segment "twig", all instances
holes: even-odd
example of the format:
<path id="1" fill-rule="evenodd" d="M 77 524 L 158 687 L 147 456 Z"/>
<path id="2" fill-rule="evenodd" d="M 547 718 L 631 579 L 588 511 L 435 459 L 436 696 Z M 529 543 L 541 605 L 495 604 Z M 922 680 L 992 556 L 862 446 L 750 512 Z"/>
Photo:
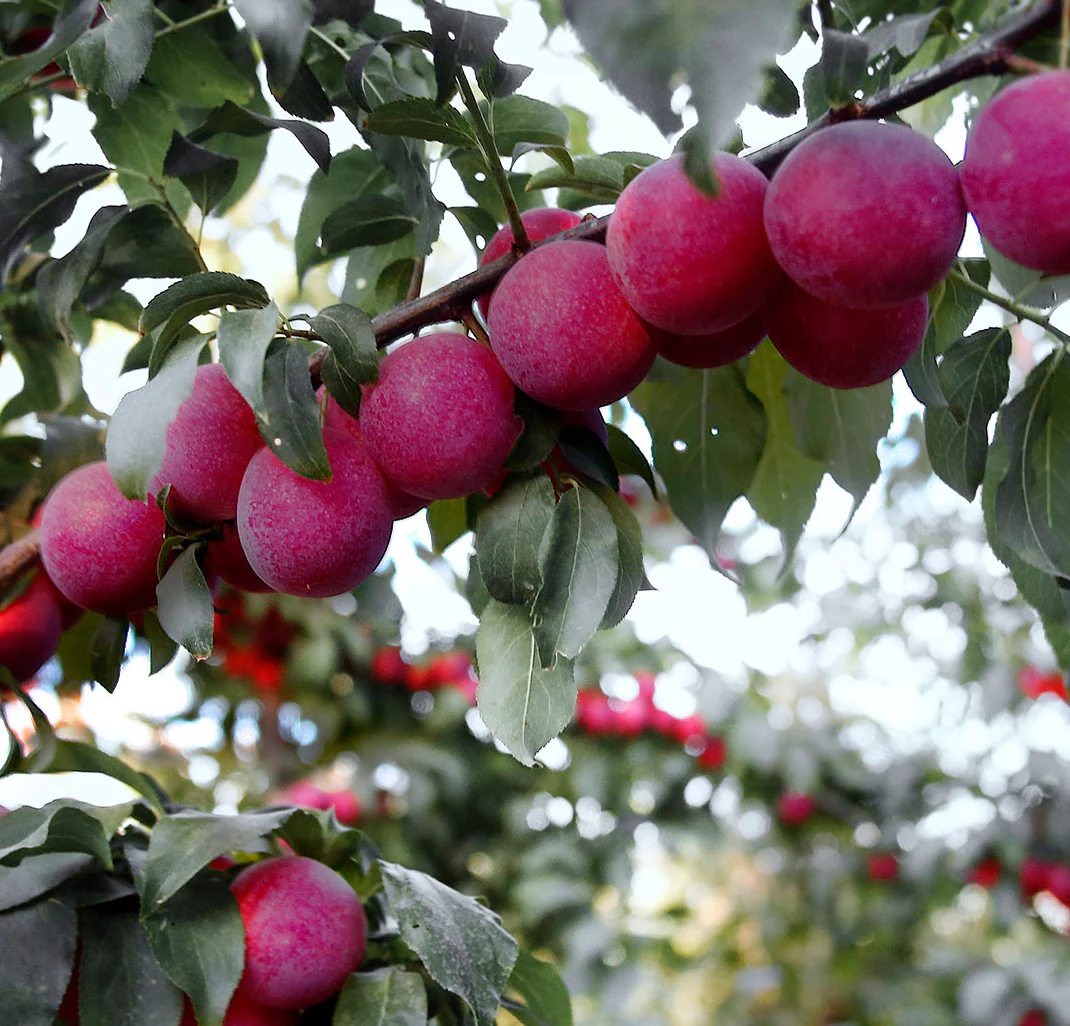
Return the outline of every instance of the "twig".
<path id="1" fill-rule="evenodd" d="M 1050 317 L 1041 311 L 999 295 L 975 282 L 967 275 L 958 270 L 952 270 L 948 277 L 964 288 L 977 294 L 987 301 L 1011 314 L 1020 321 L 1028 321 L 1041 327 L 1065 346 L 1070 345 L 1070 335 L 1051 324 Z"/>
<path id="2" fill-rule="evenodd" d="M 12 583 L 40 557 L 39 534 L 38 529 L 32 529 L 17 540 L 0 550 L 0 591 L 5 590 Z"/>
<path id="3" fill-rule="evenodd" d="M 412 274 L 406 296 L 406 301 L 412 301 L 418 298 L 422 290 L 423 281 L 425 266 L 425 258 L 421 257 L 415 260 Z"/>
<path id="4" fill-rule="evenodd" d="M 474 338 L 485 345 L 490 345 L 490 340 L 489 336 L 472 309 L 468 309 L 463 312 L 461 319 L 465 326 Z"/>

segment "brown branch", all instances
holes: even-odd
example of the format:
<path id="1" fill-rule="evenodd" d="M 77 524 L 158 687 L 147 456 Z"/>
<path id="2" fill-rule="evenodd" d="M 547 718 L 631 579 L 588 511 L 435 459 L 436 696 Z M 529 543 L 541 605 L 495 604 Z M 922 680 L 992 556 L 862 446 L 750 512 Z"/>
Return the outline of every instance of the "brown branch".
<path id="1" fill-rule="evenodd" d="M 0 593 L 10 585 L 26 570 L 38 560 L 40 550 L 38 529 L 32 529 L 17 540 L 0 550 Z"/>

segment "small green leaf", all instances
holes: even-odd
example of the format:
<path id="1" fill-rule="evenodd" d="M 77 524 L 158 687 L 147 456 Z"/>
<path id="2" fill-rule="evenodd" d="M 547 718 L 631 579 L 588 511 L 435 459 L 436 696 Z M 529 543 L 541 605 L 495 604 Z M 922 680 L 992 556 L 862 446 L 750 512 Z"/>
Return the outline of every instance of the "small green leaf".
<path id="1" fill-rule="evenodd" d="M 555 509 L 554 489 L 548 477 L 540 472 L 535 475 L 511 480 L 480 510 L 476 520 L 476 548 L 482 580 L 490 594 L 500 602 L 526 605 L 532 601 L 542 586 L 544 562 L 548 551 L 550 523 Z"/>
<path id="2" fill-rule="evenodd" d="M 264 418 L 267 414 L 264 397 L 264 367 L 269 347 L 276 336 L 279 325 L 279 313 L 273 301 L 260 309 L 228 311 L 221 315 L 217 335 L 220 358 L 230 380 L 260 418 Z"/>
<path id="3" fill-rule="evenodd" d="M 544 169 L 536 172 L 528 179 L 525 188 L 529 191 L 551 188 L 564 188 L 583 193 L 600 202 L 614 203 L 624 187 L 622 164 L 606 157 L 579 155 L 574 158 L 574 173 L 570 174 L 559 166 Z"/>
<path id="4" fill-rule="evenodd" d="M 710 196 L 717 196 L 719 188 L 713 164 L 713 155 L 710 150 L 707 136 L 700 125 L 696 125 L 685 133 L 678 143 L 676 151 L 684 154 L 684 170 L 690 181 L 704 193 Z"/>
<path id="5" fill-rule="evenodd" d="M 325 257 L 347 252 L 358 247 L 383 245 L 400 239 L 412 232 L 418 221 L 400 200 L 381 195 L 367 197 L 349 202 L 326 216 L 320 230 L 320 253 Z"/>
<path id="6" fill-rule="evenodd" d="M 250 33 L 256 37 L 263 51 L 269 81 L 273 90 L 285 90 L 296 74 L 305 42 L 315 12 L 312 0 L 234 0 L 234 5 L 244 20 Z"/>
<path id="7" fill-rule="evenodd" d="M 427 508 L 427 520 L 432 540 L 432 550 L 439 555 L 454 542 L 468 532 L 467 504 L 464 498 L 433 501 Z"/>
<path id="8" fill-rule="evenodd" d="M 561 415 L 559 411 L 539 403 L 521 391 L 517 389 L 514 407 L 515 412 L 524 421 L 524 429 L 507 458 L 505 466 L 507 470 L 514 471 L 532 470 L 546 460 L 556 445 L 561 428 Z"/>
<path id="9" fill-rule="evenodd" d="M 567 425 L 561 431 L 558 438 L 558 450 L 568 465 L 565 469 L 566 478 L 574 470 L 589 479 L 598 482 L 615 492 L 619 492 L 619 474 L 607 446 L 596 431 L 585 425 Z"/>
<path id="10" fill-rule="evenodd" d="M 471 898 L 460 894 L 425 874 L 386 862 L 379 861 L 390 909 L 398 920 L 402 939 L 417 955 L 433 979 L 447 990 L 465 1000 L 474 1014 L 477 1026 L 493 1026 L 501 999 L 519 951 L 519 945 L 502 927 L 498 916 Z"/>
<path id="11" fill-rule="evenodd" d="M 93 637 L 90 652 L 91 663 L 94 679 L 110 692 L 117 686 L 124 657 L 129 624 L 125 617 L 107 617 L 102 620 Z"/>
<path id="12" fill-rule="evenodd" d="M 866 39 L 861 36 L 832 29 L 827 29 L 823 32 L 821 62 L 829 104 L 834 107 L 850 103 L 855 100 L 855 91 L 863 87 L 870 58 L 870 47 Z"/>
<path id="13" fill-rule="evenodd" d="M 609 451 L 619 474 L 629 474 L 641 477 L 650 489 L 652 496 L 657 500 L 658 492 L 652 468 L 645 456 L 633 440 L 621 429 L 611 424 L 607 426 Z"/>
<path id="14" fill-rule="evenodd" d="M 229 193 L 236 179 L 239 168 L 239 162 L 232 157 L 217 153 L 194 144 L 178 131 L 173 131 L 170 146 L 164 159 L 163 171 L 165 176 L 176 178 L 184 183 L 203 215 L 211 212 Z"/>
<path id="15" fill-rule="evenodd" d="M 476 646 L 479 680 L 477 698 L 480 715 L 493 733 L 523 765 L 533 765 L 536 754 L 567 725 L 574 711 L 577 691 L 572 660 L 559 657 L 553 669 L 543 669 L 540 665 L 533 626 L 526 610 L 491 599 L 481 611 Z"/>
<path id="16" fill-rule="evenodd" d="M 118 283 L 124 283 L 131 278 L 151 277 L 158 278 L 183 277 L 200 272 L 202 268 L 195 245 L 189 235 L 177 225 L 171 215 L 159 204 L 149 203 L 131 210 L 110 231 L 95 274 L 87 290 L 93 297 L 111 293 Z M 95 308 L 95 316 L 103 316 L 102 309 Z M 88 306 L 91 298 L 83 294 Z M 136 318 L 132 331 L 138 327 Z"/>
<path id="17" fill-rule="evenodd" d="M 570 127 L 567 115 L 556 106 L 521 95 L 514 94 L 494 101 L 489 108 L 496 151 L 503 156 L 511 156 L 518 145 L 527 143 L 545 146 L 564 147 L 568 141 Z"/>
<path id="18" fill-rule="evenodd" d="M 426 1026 L 428 1011 L 426 989 L 419 973 L 405 971 L 401 966 L 388 966 L 374 970 L 352 974 L 347 980 L 341 992 L 332 1020 L 332 1026 Z"/>
<path id="19" fill-rule="evenodd" d="M 921 47 L 935 18 L 946 10 L 939 7 L 927 12 L 918 14 L 899 14 L 889 20 L 882 20 L 867 31 L 862 38 L 867 42 L 870 59 L 888 51 L 893 45 L 903 57 L 910 57 Z"/>
<path id="20" fill-rule="evenodd" d="M 640 526 L 628 505 L 616 492 L 602 485 L 594 485 L 593 489 L 608 510 L 616 527 L 619 561 L 617 580 L 606 609 L 599 626 L 600 630 L 610 629 L 620 623 L 627 614 L 646 578 L 643 557 L 643 540 Z"/>
<path id="21" fill-rule="evenodd" d="M 161 626 L 168 635 L 197 659 L 207 658 L 212 653 L 214 616 L 212 596 L 197 558 L 198 546 L 190 546 L 180 554 L 157 585 L 158 615 Z"/>
<path id="22" fill-rule="evenodd" d="M 76 912 L 55 900 L 45 900 L 0 915 L 0 935 L 3 939 L 4 958 L 0 960 L 0 990 L 4 995 L 4 1016 L 13 1024 L 20 1026 L 52 1026 L 67 987 L 74 966 L 77 929 Z"/>
<path id="23" fill-rule="evenodd" d="M 326 307 L 308 321 L 310 327 L 326 341 L 330 348 L 321 370 L 321 377 L 329 392 L 344 410 L 354 416 L 358 415 L 361 401 L 361 386 L 375 383 L 378 378 L 379 360 L 375 334 L 370 318 L 360 309 L 344 303 Z"/>
<path id="24" fill-rule="evenodd" d="M 478 144 L 474 128 L 461 112 L 450 106 L 438 106 L 430 99 L 419 97 L 407 97 L 382 104 L 370 112 L 365 119 L 365 127 L 372 132 L 439 142 L 464 149 L 476 148 Z"/>
<path id="25" fill-rule="evenodd" d="M 116 107 L 123 102 L 144 73 L 152 51 L 156 24 L 152 0 L 113 0 L 107 12 L 108 17 L 84 34 L 68 51 L 72 72 L 79 85 L 93 92 L 105 92 Z"/>
<path id="26" fill-rule="evenodd" d="M 774 62 L 765 66 L 765 82 L 758 105 L 764 111 L 778 117 L 791 117 L 798 111 L 802 102 L 798 89 L 793 81 L 779 65 Z"/>
<path id="27" fill-rule="evenodd" d="M 573 1026 L 573 1016 L 570 995 L 556 968 L 552 964 L 539 960 L 521 947 L 509 981 L 509 989 L 517 993 L 525 1001 L 525 1009 L 513 1009 L 513 1014 L 526 1026 Z"/>
<path id="28" fill-rule="evenodd" d="M 163 803 L 169 799 L 166 794 L 149 776 L 134 769 L 116 757 L 107 754 L 91 744 L 60 739 L 55 739 L 50 752 L 41 751 L 47 758 L 38 758 L 38 752 L 29 758 L 32 772 L 64 773 L 74 772 L 103 774 L 124 783 L 145 797 L 158 811 L 162 811 Z"/>
<path id="29" fill-rule="evenodd" d="M 143 622 L 143 629 L 150 648 L 150 676 L 159 672 L 172 662 L 177 652 L 178 646 L 166 633 L 161 625 L 155 610 L 147 610 L 142 614 Z"/>
<path id="30" fill-rule="evenodd" d="M 270 349 L 264 364 L 264 402 L 265 416 L 259 424 L 261 434 L 275 455 L 297 473 L 312 480 L 327 481 L 331 480 L 331 470 L 324 443 L 318 402 L 310 380 L 307 353 L 299 343 L 277 340 Z"/>
<path id="31" fill-rule="evenodd" d="M 100 808 L 68 799 L 57 799 L 40 808 L 24 806 L 5 814 L 0 825 L 0 858 L 7 867 L 17 865 L 30 856 L 46 854 L 73 853 L 89 855 L 107 868 L 111 868 L 109 840 L 116 822 L 114 809 L 103 813 Z M 128 811 L 130 806 L 120 806 L 118 814 L 118 822 Z"/>

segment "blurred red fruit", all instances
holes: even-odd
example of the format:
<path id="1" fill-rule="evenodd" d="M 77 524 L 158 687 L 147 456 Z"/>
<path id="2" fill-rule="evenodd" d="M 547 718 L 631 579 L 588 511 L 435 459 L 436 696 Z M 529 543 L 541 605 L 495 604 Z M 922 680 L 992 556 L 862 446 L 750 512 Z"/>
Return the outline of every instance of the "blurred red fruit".
<path id="1" fill-rule="evenodd" d="M 1068 700 L 1068 691 L 1064 676 L 1060 671 L 1044 672 L 1034 666 L 1028 665 L 1021 670 L 1018 677 L 1018 686 L 1022 693 L 1030 699 L 1036 699 L 1045 694 L 1053 694 L 1064 700 Z"/>
<path id="2" fill-rule="evenodd" d="M 887 853 L 876 853 L 868 856 L 867 861 L 867 870 L 871 880 L 882 882 L 890 882 L 897 878 L 899 870 L 898 860 L 894 855 Z"/>
<path id="3" fill-rule="evenodd" d="M 726 760 L 726 747 L 723 739 L 715 736 L 708 736 L 703 750 L 697 757 L 697 763 L 703 770 L 712 771 L 718 771 L 722 769 Z"/>
<path id="4" fill-rule="evenodd" d="M 1023 896 L 1030 898 L 1047 889 L 1049 877 L 1053 866 L 1049 863 L 1040 859 L 1028 858 L 1023 861 L 1019 875 L 1019 882 Z"/>
<path id="5" fill-rule="evenodd" d="M 432 680 L 435 685 L 444 685 L 467 679 L 472 665 L 470 657 L 464 652 L 453 652 L 436 656 L 431 660 L 430 667 Z"/>
<path id="6" fill-rule="evenodd" d="M 1046 888 L 1050 893 L 1064 905 L 1070 906 L 1070 868 L 1060 865 L 1055 865 L 1050 868 Z"/>
<path id="7" fill-rule="evenodd" d="M 391 646 L 379 649 L 373 656 L 370 667 L 370 672 L 373 678 L 383 683 L 398 684 L 406 682 L 409 667 L 402 657 L 399 648 Z"/>
<path id="8" fill-rule="evenodd" d="M 682 719 L 675 719 L 672 730 L 672 736 L 682 744 L 699 743 L 706 735 L 706 726 L 702 717 L 696 714 Z"/>
<path id="9" fill-rule="evenodd" d="M 578 694 L 575 715 L 577 726 L 584 731 L 593 735 L 606 735 L 614 732 L 616 724 L 616 714 L 610 706 L 608 697 L 598 689 L 583 689 Z"/>
<path id="10" fill-rule="evenodd" d="M 814 798 L 807 794 L 789 791 L 782 794 L 778 801 L 778 817 L 783 825 L 791 827 L 801 826 L 807 822 L 815 811 L 816 805 Z"/>
<path id="11" fill-rule="evenodd" d="M 984 888 L 991 889 L 997 885 L 1001 877 L 1002 866 L 998 859 L 990 858 L 981 861 L 970 871 L 967 877 L 968 882 L 972 883 Z"/>
<path id="12" fill-rule="evenodd" d="M 1033 1009 L 1024 1013 L 1019 1020 L 1018 1026 L 1047 1026 L 1047 1017 L 1044 1012 L 1037 1009 Z"/>

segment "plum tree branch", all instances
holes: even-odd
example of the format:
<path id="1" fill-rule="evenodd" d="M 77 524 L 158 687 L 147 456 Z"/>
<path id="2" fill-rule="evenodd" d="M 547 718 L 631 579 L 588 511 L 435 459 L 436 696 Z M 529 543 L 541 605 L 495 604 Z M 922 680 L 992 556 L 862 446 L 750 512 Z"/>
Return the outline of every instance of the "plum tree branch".
<path id="1" fill-rule="evenodd" d="M 0 550 L 0 592 L 4 591 L 12 583 L 39 558 L 39 531 L 35 528 Z"/>

